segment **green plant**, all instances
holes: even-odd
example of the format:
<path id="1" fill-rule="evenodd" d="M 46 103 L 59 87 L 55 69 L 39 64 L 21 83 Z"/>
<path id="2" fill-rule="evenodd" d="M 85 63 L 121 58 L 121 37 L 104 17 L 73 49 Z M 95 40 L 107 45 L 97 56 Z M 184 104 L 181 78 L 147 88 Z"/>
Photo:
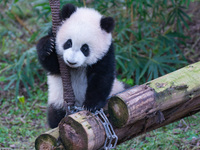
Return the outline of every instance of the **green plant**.
<path id="1" fill-rule="evenodd" d="M 41 77 L 39 73 L 38 74 L 39 67 L 37 63 L 36 57 L 36 53 L 35 48 L 30 48 L 30 49 L 24 52 L 23 53 L 19 58 L 14 60 L 14 63 L 10 61 L 7 61 L 7 63 L 6 68 L 2 69 L 0 72 L 2 73 L 5 71 L 13 72 L 12 74 L 8 74 L 6 78 L 4 79 L 5 83 L 7 81 L 8 83 L 4 88 L 5 91 L 11 88 L 11 87 L 15 89 L 15 96 L 18 96 L 19 94 L 20 83 L 22 83 L 25 88 L 28 95 L 31 96 L 31 92 L 29 89 L 29 87 L 34 87 L 35 80 L 35 76 L 36 77 L 40 79 Z"/>
<path id="2" fill-rule="evenodd" d="M 121 76 L 120 78 L 124 78 L 128 79 L 133 78 L 136 84 L 140 84 L 153 79 L 170 72 L 180 67 L 184 64 L 186 64 L 186 61 L 183 56 L 182 52 L 179 48 L 179 44 L 184 44 L 184 39 L 188 38 L 184 34 L 180 25 L 184 25 L 187 26 L 186 20 L 191 18 L 184 12 L 185 7 L 182 7 L 187 4 L 188 5 L 189 1 L 183 1 L 173 0 L 169 1 L 165 0 L 157 1 L 151 1 L 153 0 L 145 1 L 127 0 L 127 1 L 119 3 L 114 8 L 115 2 L 111 5 L 115 12 L 119 11 L 117 12 L 115 17 L 117 21 L 116 24 L 115 36 L 114 37 L 116 48 L 116 58 L 118 66 Z M 179 29 L 176 29 L 178 25 Z M 181 17 L 181 22 L 179 22 Z M 170 19 L 173 18 L 173 21 Z M 125 8 L 122 6 L 126 6 Z"/>
<path id="3" fill-rule="evenodd" d="M 36 48 L 35 47 L 36 42 L 39 31 L 37 31 L 38 25 L 30 25 L 37 20 L 29 17 L 38 13 L 36 12 L 32 14 L 30 10 L 32 7 L 31 5 L 19 0 L 9 2 L 5 0 L 4 5 L 6 11 L 3 11 L 0 16 L 0 21 L 2 25 L 0 28 L 0 39 L 2 39 L 0 42 L 1 53 L 0 56 L 1 57 L 0 62 L 0 67 L 1 81 L 4 85 L 1 89 L 0 95 L 2 95 L 0 99 L 2 101 L 3 99 L 15 97 L 16 101 L 19 94 L 20 95 L 31 96 L 35 85 L 37 80 L 44 80 L 44 75 L 41 74 L 41 68 L 37 60 Z M 8 92 L 9 97 L 3 93 Z M 22 9 L 26 7 L 28 9 Z"/>

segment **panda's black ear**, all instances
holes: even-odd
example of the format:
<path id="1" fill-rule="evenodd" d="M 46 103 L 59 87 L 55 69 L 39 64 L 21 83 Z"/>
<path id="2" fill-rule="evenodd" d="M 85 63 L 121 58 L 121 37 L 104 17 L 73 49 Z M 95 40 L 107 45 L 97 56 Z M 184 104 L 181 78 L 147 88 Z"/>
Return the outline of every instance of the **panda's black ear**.
<path id="1" fill-rule="evenodd" d="M 68 18 L 76 11 L 76 7 L 74 5 L 70 4 L 67 4 L 63 6 L 61 12 L 61 19 L 64 20 Z"/>
<path id="2" fill-rule="evenodd" d="M 100 24 L 101 28 L 107 32 L 108 33 L 112 32 L 114 28 L 115 24 L 114 19 L 111 17 L 104 17 L 102 18 L 101 19 Z"/>

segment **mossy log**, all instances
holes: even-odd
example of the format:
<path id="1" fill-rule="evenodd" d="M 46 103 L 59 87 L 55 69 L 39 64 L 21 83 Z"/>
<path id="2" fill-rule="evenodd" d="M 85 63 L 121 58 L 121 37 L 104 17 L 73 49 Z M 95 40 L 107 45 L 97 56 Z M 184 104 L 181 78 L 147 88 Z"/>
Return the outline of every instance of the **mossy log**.
<path id="1" fill-rule="evenodd" d="M 124 92 L 120 93 L 116 95 L 111 98 L 108 104 L 108 110 L 112 123 L 117 127 L 122 127 L 140 120 L 149 115 L 169 109 L 179 105 L 180 104 L 189 101 L 199 96 L 200 96 L 200 62 L 198 62 L 166 75 L 151 81 L 143 85 L 136 87 L 130 89 Z M 161 120 L 165 118 L 161 118 Z"/>
<path id="2" fill-rule="evenodd" d="M 166 125 L 173 122 L 181 119 L 184 117 L 189 116 L 199 111 L 200 111 L 200 62 L 189 66 L 152 81 L 140 86 L 135 87 L 118 94 L 113 98 L 109 99 L 108 113 L 109 119 L 114 126 L 114 129 L 119 139 L 118 144 L 146 132 Z M 63 119 L 59 125 L 59 130 L 61 139 L 66 149 L 74 150 L 77 149 L 86 149 L 93 150 L 101 148 L 106 138 L 104 129 L 102 125 L 98 119 L 92 114 L 86 111 L 81 112 L 70 115 Z"/>

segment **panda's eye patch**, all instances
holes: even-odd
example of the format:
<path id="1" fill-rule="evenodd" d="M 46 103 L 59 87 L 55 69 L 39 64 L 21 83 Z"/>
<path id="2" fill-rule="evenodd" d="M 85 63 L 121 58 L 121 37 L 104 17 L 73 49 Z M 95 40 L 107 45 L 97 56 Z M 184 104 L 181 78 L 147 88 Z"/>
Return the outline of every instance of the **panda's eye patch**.
<path id="1" fill-rule="evenodd" d="M 82 52 L 86 57 L 89 56 L 89 46 L 87 44 L 83 44 L 85 45 L 82 45 L 81 50 Z"/>
<path id="2" fill-rule="evenodd" d="M 64 49 L 68 49 L 68 48 L 72 47 L 72 40 L 70 39 L 68 40 L 67 40 L 63 46 Z"/>

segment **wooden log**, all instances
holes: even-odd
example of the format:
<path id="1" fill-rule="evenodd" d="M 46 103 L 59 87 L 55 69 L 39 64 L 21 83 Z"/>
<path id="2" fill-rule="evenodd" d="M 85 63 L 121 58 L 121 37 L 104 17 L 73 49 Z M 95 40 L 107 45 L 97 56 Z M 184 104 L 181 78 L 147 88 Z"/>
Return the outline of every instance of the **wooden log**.
<path id="1" fill-rule="evenodd" d="M 140 120 L 141 119 L 146 115 L 147 111 L 151 109 L 155 103 L 154 100 L 154 93 L 153 89 L 145 85 L 141 85 L 141 86 L 134 87 L 130 89 L 125 92 L 120 93 L 110 99 L 108 103 L 108 111 L 112 124 L 117 127 L 121 127 L 128 124 L 132 123 L 136 120 Z"/>
<path id="2" fill-rule="evenodd" d="M 54 148 L 56 145 L 57 147 L 57 141 L 59 137 L 59 132 L 58 127 L 53 129 L 52 129 L 37 137 L 37 139 L 35 141 L 35 149 L 38 150 L 50 150 Z"/>
<path id="3" fill-rule="evenodd" d="M 197 98 L 191 99 L 189 100 L 172 108 L 162 111 L 164 112 L 158 112 L 150 115 L 144 116 L 146 117 L 134 123 L 121 128 L 115 128 L 115 131 L 119 139 L 118 144 L 128 140 L 145 133 L 164 126 L 179 120 L 185 117 L 187 117 L 196 113 L 200 111 L 200 97 L 195 97 Z M 165 119 L 161 122 L 159 121 L 163 120 L 160 118 L 164 118 Z"/>
<path id="4" fill-rule="evenodd" d="M 82 111 L 68 116 L 63 119 L 62 120 L 59 125 L 59 130 L 61 139 L 63 144 L 66 149 L 67 150 L 87 150 L 87 149 L 91 150 L 95 150 L 103 146 L 105 139 L 105 135 L 104 128 L 102 124 L 99 119 L 95 117 L 95 115 L 87 111 Z"/>
<path id="5" fill-rule="evenodd" d="M 199 83 L 200 75 L 200 62 L 193 64 L 171 73 L 156 79 L 145 84 L 137 87 L 132 88 L 124 92 L 118 94 L 112 97 L 109 101 L 108 106 L 108 110 L 110 117 L 111 121 L 115 127 L 120 127 L 125 126 L 133 123 L 141 119 L 150 114 L 155 113 L 159 111 L 163 111 L 178 105 L 184 102 L 194 98 L 200 96 L 200 81 Z"/>

